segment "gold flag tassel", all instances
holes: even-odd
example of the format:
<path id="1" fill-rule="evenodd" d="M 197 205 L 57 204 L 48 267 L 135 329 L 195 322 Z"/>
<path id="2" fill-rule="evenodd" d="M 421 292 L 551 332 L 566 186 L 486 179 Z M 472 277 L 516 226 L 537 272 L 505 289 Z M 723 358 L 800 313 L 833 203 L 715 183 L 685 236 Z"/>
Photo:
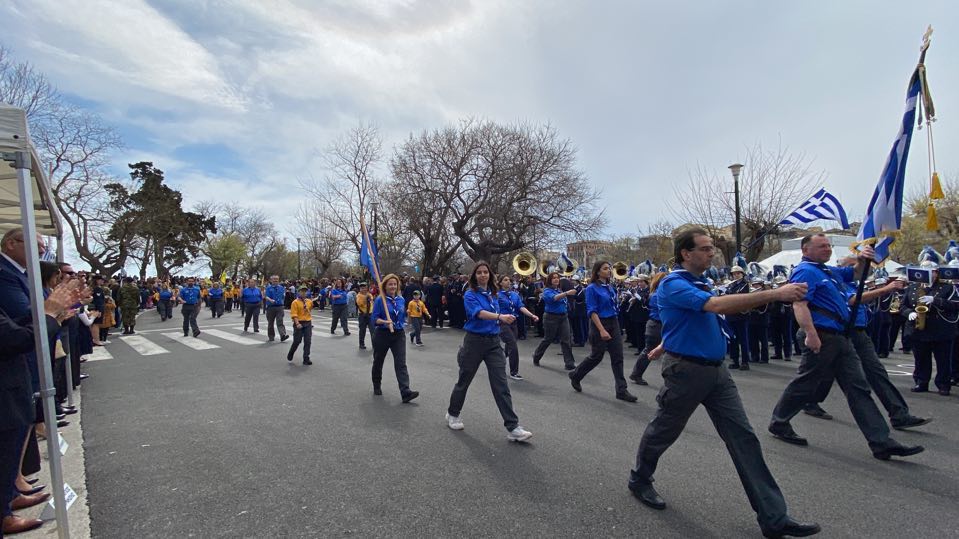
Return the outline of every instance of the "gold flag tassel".
<path id="1" fill-rule="evenodd" d="M 929 88 L 925 64 L 921 61 L 917 69 L 920 80 L 921 87 L 920 91 L 921 97 L 919 104 L 919 128 L 922 129 L 923 118 L 925 118 L 927 138 L 927 152 L 930 181 L 929 199 L 934 200 L 940 200 L 945 198 L 937 170 L 932 125 L 935 120 L 935 109 Z M 933 29 L 930 25 L 923 37 L 922 51 L 928 48 Z M 938 228 L 930 228 L 929 221 L 934 218 L 934 209 L 930 207 L 932 216 L 927 215 L 927 228 L 932 231 Z"/>
<path id="2" fill-rule="evenodd" d="M 927 208 L 926 227 L 927 231 L 938 231 L 939 229 L 936 213 L 935 207 L 933 203 L 929 201 Z"/>

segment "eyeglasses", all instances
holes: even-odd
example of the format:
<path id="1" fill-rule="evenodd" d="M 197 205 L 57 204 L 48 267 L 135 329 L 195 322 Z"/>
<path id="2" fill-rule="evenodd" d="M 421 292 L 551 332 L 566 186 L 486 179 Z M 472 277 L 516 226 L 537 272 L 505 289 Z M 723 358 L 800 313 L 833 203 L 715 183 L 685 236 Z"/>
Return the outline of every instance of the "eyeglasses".
<path id="1" fill-rule="evenodd" d="M 689 250 L 693 251 L 698 251 L 706 253 L 714 252 L 716 250 L 715 246 L 699 246 L 701 247 L 696 247 L 692 249 Z"/>

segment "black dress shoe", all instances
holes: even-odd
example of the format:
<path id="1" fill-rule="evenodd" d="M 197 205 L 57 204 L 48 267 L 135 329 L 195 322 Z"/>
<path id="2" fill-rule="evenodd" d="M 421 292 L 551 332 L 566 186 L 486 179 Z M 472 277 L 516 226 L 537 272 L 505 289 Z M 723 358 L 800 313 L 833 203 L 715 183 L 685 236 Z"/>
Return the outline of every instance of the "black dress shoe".
<path id="1" fill-rule="evenodd" d="M 57 414 L 56 417 L 57 420 L 64 420 L 66 417 L 66 415 L 64 414 Z"/>
<path id="2" fill-rule="evenodd" d="M 662 510 L 666 508 L 665 502 L 654 488 L 651 483 L 641 482 L 631 482 L 628 487 L 635 497 L 639 499 L 643 504 L 657 510 Z"/>
<path id="3" fill-rule="evenodd" d="M 628 402 L 635 402 L 639 399 L 628 392 L 624 391 L 616 394 L 616 399 L 621 400 Z"/>
<path id="4" fill-rule="evenodd" d="M 794 431 L 790 425 L 781 426 L 775 425 L 770 425 L 768 429 L 773 436 L 788 443 L 800 446 L 805 446 L 809 444 L 806 438 L 801 437 Z"/>
<path id="5" fill-rule="evenodd" d="M 373 394 L 378 396 L 381 395 L 382 395 L 382 391 L 380 387 L 381 386 L 374 386 L 373 390 Z"/>
<path id="6" fill-rule="evenodd" d="M 282 335 L 280 339 L 281 342 L 284 342 L 291 336 L 287 335 Z"/>
<path id="7" fill-rule="evenodd" d="M 58 421 L 57 423 L 57 427 L 60 428 L 62 428 L 70 425 L 70 422 L 66 421 Z"/>
<path id="8" fill-rule="evenodd" d="M 312 365 L 313 363 L 313 362 L 307 359 L 303 361 L 303 365 Z"/>
<path id="9" fill-rule="evenodd" d="M 24 491 L 24 490 L 17 489 L 20 494 L 29 496 L 40 492 L 46 488 L 46 485 L 38 485 Z"/>
<path id="10" fill-rule="evenodd" d="M 576 369 L 576 365 L 565 365 L 564 368 L 565 371 L 572 371 Z"/>
<path id="11" fill-rule="evenodd" d="M 26 482 L 31 485 L 32 485 L 36 484 L 39 480 L 39 478 L 35 478 L 31 479 L 26 479 Z"/>
<path id="12" fill-rule="evenodd" d="M 899 444 L 895 446 L 881 449 L 873 452 L 874 457 L 880 460 L 888 460 L 893 456 L 905 457 L 918 454 L 924 451 L 924 446 L 906 446 Z"/>
<path id="13" fill-rule="evenodd" d="M 364 344 L 360 344 L 359 347 L 360 350 L 366 350 L 367 348 Z"/>
<path id="14" fill-rule="evenodd" d="M 576 391 L 579 392 L 583 391 L 581 386 L 580 381 L 577 380 L 573 378 L 573 372 L 569 372 L 569 376 L 572 388 Z"/>
<path id="15" fill-rule="evenodd" d="M 738 368 L 743 371 L 747 371 L 750 370 L 749 364 L 745 363 L 744 363 Z"/>
<path id="16" fill-rule="evenodd" d="M 727 365 L 727 368 L 730 370 L 738 370 L 741 368 L 739 363 L 731 363 Z"/>
<path id="17" fill-rule="evenodd" d="M 948 388 L 942 388 L 938 389 L 938 394 L 942 396 L 949 396 L 950 394 L 950 389 Z"/>
<path id="18" fill-rule="evenodd" d="M 291 361 L 292 363 L 293 359 L 294 359 L 292 354 L 288 354 L 287 357 L 287 361 Z"/>
<path id="19" fill-rule="evenodd" d="M 763 530 L 764 537 L 776 539 L 786 537 L 804 537 L 817 534 L 821 531 L 821 527 L 815 523 L 800 523 L 787 516 L 787 520 L 783 527 L 776 530 Z"/>
<path id="20" fill-rule="evenodd" d="M 928 387 L 926 386 L 921 385 L 917 385 L 911 388 L 911 392 L 917 393 L 921 393 L 928 392 Z"/>
<path id="21" fill-rule="evenodd" d="M 402 402 L 404 403 L 408 403 L 413 400 L 417 398 L 419 396 L 419 392 L 417 391 L 411 391 L 402 397 Z"/>
<path id="22" fill-rule="evenodd" d="M 932 418 L 922 418 L 910 415 L 904 420 L 892 423 L 893 428 L 899 430 L 903 430 L 924 425 L 932 421 Z"/>
<path id="23" fill-rule="evenodd" d="M 806 414 L 818 418 L 826 420 L 832 420 L 833 416 L 820 407 L 818 404 L 811 404 L 813 405 L 808 405 L 802 410 Z"/>
<path id="24" fill-rule="evenodd" d="M 201 333 L 200 331 L 196 331 L 192 333 L 194 338 L 198 337 Z"/>
<path id="25" fill-rule="evenodd" d="M 648 385 L 648 383 L 640 376 L 631 374 L 629 377 L 630 380 L 639 385 L 644 386 Z"/>
<path id="26" fill-rule="evenodd" d="M 783 356 L 778 355 L 774 355 L 769 357 L 769 359 L 776 360 L 782 360 L 783 358 Z"/>
<path id="27" fill-rule="evenodd" d="M 539 366 L 540 364 L 540 360 L 535 358 L 533 358 L 533 362 L 534 366 Z"/>

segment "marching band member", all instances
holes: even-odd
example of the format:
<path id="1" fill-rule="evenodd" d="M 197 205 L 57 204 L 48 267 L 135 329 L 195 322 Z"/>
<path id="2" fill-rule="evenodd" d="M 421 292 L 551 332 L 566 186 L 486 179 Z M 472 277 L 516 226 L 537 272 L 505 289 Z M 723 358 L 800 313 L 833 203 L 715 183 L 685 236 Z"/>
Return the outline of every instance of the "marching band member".
<path id="1" fill-rule="evenodd" d="M 497 298 L 501 314 L 512 315 L 515 319 L 511 324 L 501 320 L 499 336 L 505 346 L 506 354 L 509 360 L 509 377 L 515 380 L 524 380 L 519 371 L 519 357 L 517 343 L 519 325 L 525 323 L 521 315 L 529 316 L 535 323 L 539 318 L 526 308 L 520 295 L 511 286 L 512 281 L 509 276 L 504 275 L 499 278 Z"/>
<path id="2" fill-rule="evenodd" d="M 341 326 L 344 336 L 350 336 L 347 314 L 347 303 L 348 301 L 346 288 L 343 279 L 339 278 L 334 281 L 333 286 L 328 295 L 330 301 L 332 313 L 331 334 L 335 334 L 338 323 Z"/>
<path id="3" fill-rule="evenodd" d="M 920 267 L 932 270 L 933 282 L 931 287 L 920 286 L 914 282 L 906 294 L 903 310 L 912 329 L 911 338 L 912 349 L 915 363 L 913 392 L 927 392 L 932 373 L 932 359 L 935 358 L 937 372 L 934 381 L 940 395 L 945 396 L 950 395 L 951 379 L 951 347 L 957 333 L 956 328 L 959 317 L 959 295 L 953 285 L 939 280 L 938 265 L 930 261 L 924 261 Z M 926 308 L 926 313 L 920 313 L 920 306 Z"/>
<path id="4" fill-rule="evenodd" d="M 248 332 L 251 321 L 254 329 L 255 334 L 259 332 L 259 316 L 263 300 L 262 292 L 254 279 L 247 279 L 247 285 L 242 291 L 242 297 L 244 317 L 244 333 Z"/>
<path id="5" fill-rule="evenodd" d="M 289 337 L 283 322 L 285 307 L 286 288 L 280 284 L 280 280 L 278 275 L 272 275 L 270 278 L 270 284 L 264 289 L 264 297 L 266 304 L 266 316 L 268 328 L 267 332 L 269 341 L 274 341 L 276 332 L 280 335 L 281 342 L 286 341 Z"/>
<path id="6" fill-rule="evenodd" d="M 730 345 L 730 354 L 731 362 L 728 366 L 729 369 L 749 370 L 750 354 L 748 334 L 748 313 L 731 313 L 726 316 L 727 321 L 735 336 Z M 743 267 L 733 266 L 730 271 L 733 281 L 727 286 L 726 295 L 748 293 L 750 286 Z"/>
<path id="7" fill-rule="evenodd" d="M 577 290 L 573 288 L 565 292 L 560 291 L 561 281 L 560 275 L 552 271 L 547 277 L 545 282 L 546 286 L 542 293 L 542 300 L 544 304 L 544 314 L 543 319 L 544 335 L 542 340 L 533 353 L 533 364 L 538 367 L 543 354 L 558 336 L 564 359 L 565 369 L 571 372 L 575 367 L 575 362 L 571 348 L 571 331 L 568 315 L 568 298 L 577 295 Z"/>
<path id="8" fill-rule="evenodd" d="M 582 392 L 581 380 L 600 363 L 604 356 L 608 352 L 615 382 L 616 398 L 627 402 L 636 402 L 637 398 L 628 392 L 623 370 L 623 340 L 618 320 L 618 311 L 615 288 L 610 282 L 612 271 L 611 265 L 605 261 L 597 261 L 593 267 L 591 280 L 586 292 L 587 314 L 591 322 L 589 338 L 591 353 L 580 365 L 568 374 L 573 388 L 578 392 Z"/>
<path id="9" fill-rule="evenodd" d="M 419 392 L 410 389 L 410 382 L 406 359 L 406 344 L 404 331 L 406 316 L 405 302 L 400 293 L 400 278 L 394 274 L 389 274 L 382 281 L 383 292 L 374 300 L 371 318 L 375 327 L 371 336 L 373 351 L 372 379 L 374 395 L 382 395 L 381 384 L 383 366 L 387 352 L 392 352 L 395 372 L 403 403 L 408 403 L 419 396 Z"/>
<path id="10" fill-rule="evenodd" d="M 466 319 L 464 326 L 465 336 L 458 353 L 459 376 L 451 394 L 446 419 L 451 430 L 462 430 L 464 425 L 460 417 L 468 389 L 481 363 L 486 363 L 491 391 L 508 432 L 508 440 L 516 442 L 527 442 L 533 434 L 521 426 L 512 406 L 511 396 L 506 376 L 506 360 L 503 349 L 499 343 L 500 323 L 512 324 L 516 320 L 512 314 L 500 314 L 496 287 L 489 264 L 482 261 L 476 263 L 467 282 L 468 288 L 463 297 Z"/>
<path id="11" fill-rule="evenodd" d="M 747 316 L 748 322 L 748 329 L 747 333 L 748 337 L 750 353 L 752 360 L 761 364 L 769 363 L 769 341 L 768 337 L 769 315 L 769 305 L 766 304 L 750 310 Z M 753 279 L 751 284 L 753 291 L 764 290 L 764 280 L 758 277 Z"/>
<path id="12" fill-rule="evenodd" d="M 660 272 L 653 276 L 649 290 L 650 290 L 648 302 L 649 310 L 649 317 L 645 329 L 644 349 L 640 351 L 639 356 L 629 377 L 634 382 L 639 385 L 649 385 L 642 377 L 650 363 L 648 354 L 660 344 L 661 340 L 662 325 L 659 312 L 657 291 L 659 283 L 668 273 Z"/>

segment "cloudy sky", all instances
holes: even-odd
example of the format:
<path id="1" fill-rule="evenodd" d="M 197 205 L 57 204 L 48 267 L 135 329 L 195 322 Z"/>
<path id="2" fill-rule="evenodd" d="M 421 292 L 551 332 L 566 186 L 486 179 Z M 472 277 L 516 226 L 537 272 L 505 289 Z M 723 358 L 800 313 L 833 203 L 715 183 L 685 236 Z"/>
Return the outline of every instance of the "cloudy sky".
<path id="1" fill-rule="evenodd" d="M 333 137 L 362 121 L 378 124 L 389 148 L 412 132 L 473 116 L 502 121 L 550 122 L 577 145 L 582 168 L 603 191 L 612 233 L 631 233 L 668 215 L 663 202 L 676 197 L 670 186 L 685 183 L 688 169 L 701 165 L 728 176 L 724 167 L 742 158 L 747 144 L 784 145 L 813 157 L 854 221 L 861 218 L 900 122 L 907 80 L 916 63 L 921 35 L 930 22 L 936 29 L 927 64 L 941 122 L 936 125 L 940 172 L 959 176 L 954 150 L 959 144 L 959 69 L 959 4 L 949 0 L 908 2 L 844 0 L 840 2 L 537 0 L 167 0 L 5 0 L 0 7 L 5 24 L 1 42 L 48 75 L 69 99 L 99 112 L 120 131 L 127 147 L 115 156 L 117 174 L 125 174 L 128 161 L 152 160 L 191 202 L 212 199 L 263 207 L 284 231 L 300 178 L 323 176 L 320 153 Z M 908 183 L 921 185 L 926 168 L 923 139 L 916 139 Z"/>

